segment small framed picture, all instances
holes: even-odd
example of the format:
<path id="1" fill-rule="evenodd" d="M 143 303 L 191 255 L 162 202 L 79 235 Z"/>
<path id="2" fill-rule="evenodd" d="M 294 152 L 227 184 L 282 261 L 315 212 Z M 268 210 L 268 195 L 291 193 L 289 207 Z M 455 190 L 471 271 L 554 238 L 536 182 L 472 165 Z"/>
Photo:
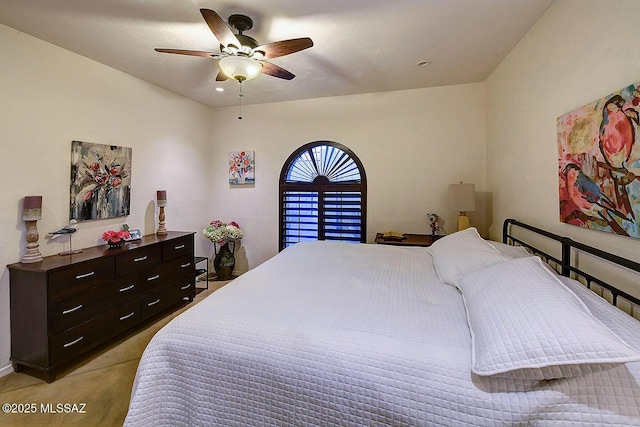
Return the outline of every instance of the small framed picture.
<path id="1" fill-rule="evenodd" d="M 229 184 L 232 185 L 255 184 L 255 151 L 244 150 L 246 151 L 235 151 L 229 153 Z"/>
<path id="2" fill-rule="evenodd" d="M 131 229 L 133 230 L 129 230 L 130 236 L 127 240 L 126 238 L 125 241 L 131 241 L 140 240 L 142 236 L 141 237 L 141 233 L 139 229 Z"/>

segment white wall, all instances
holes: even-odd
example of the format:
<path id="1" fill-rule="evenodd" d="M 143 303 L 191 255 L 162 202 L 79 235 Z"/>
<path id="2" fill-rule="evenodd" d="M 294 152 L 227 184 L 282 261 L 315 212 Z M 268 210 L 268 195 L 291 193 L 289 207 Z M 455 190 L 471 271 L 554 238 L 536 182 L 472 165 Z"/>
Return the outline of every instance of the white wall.
<path id="1" fill-rule="evenodd" d="M 68 224 L 71 140 L 75 140 L 133 147 L 131 216 L 120 219 L 82 222 L 73 238 L 73 249 L 102 244 L 101 233 L 109 229 L 117 229 L 125 222 L 147 234 L 154 234 L 157 222 L 155 190 L 167 189 L 169 204 L 166 211 L 168 230 L 200 231 L 209 216 L 211 201 L 209 188 L 210 126 L 211 110 L 199 104 L 72 53 L 0 25 L 0 41 L 3 57 L 0 63 L 0 89 L 2 108 L 0 120 L 3 173 L 2 195 L 3 207 L 0 211 L 0 265 L 18 262 L 25 251 L 25 229 L 21 214 L 22 198 L 27 195 L 43 195 L 43 218 L 37 224 L 40 236 L 40 251 L 45 257 L 68 249 L 68 238 L 49 241 L 47 233 Z M 0 375 L 8 372 L 10 351 L 9 306 L 9 271 L 4 268 L 0 277 Z M 208 247 L 208 241 L 199 236 L 196 250 L 203 253 Z"/>
<path id="2" fill-rule="evenodd" d="M 492 74 L 486 83 L 487 97 L 487 169 L 488 187 L 494 191 L 494 217 L 492 235 L 500 235 L 499 225 L 504 218 L 511 217 L 542 227 L 632 259 L 640 260 L 639 240 L 559 223 L 557 142 L 556 123 L 557 117 L 640 80 L 640 27 L 638 23 L 640 3 L 636 0 L 562 0 L 555 3 Z"/>
<path id="3" fill-rule="evenodd" d="M 366 171 L 368 184 L 368 210 L 367 227 L 368 241 L 372 241 L 376 233 L 390 230 L 425 234 L 428 230 L 427 213 L 436 212 L 444 218 L 447 232 L 455 231 L 455 212 L 450 212 L 448 204 L 448 184 L 463 181 L 476 184 L 476 192 L 486 192 L 484 172 L 485 120 L 484 84 L 464 85 L 266 104 L 243 107 L 243 120 L 237 120 L 238 107 L 216 109 L 214 117 L 214 151 L 211 156 L 213 209 L 211 219 L 237 220 L 245 232 L 243 243 L 249 267 L 254 267 L 278 252 L 278 181 L 283 164 L 291 153 L 306 143 L 319 140 L 335 141 L 349 147 L 361 160 Z M 227 174 L 228 152 L 238 150 L 255 150 L 256 164 L 256 182 L 254 187 L 229 186 Z"/>

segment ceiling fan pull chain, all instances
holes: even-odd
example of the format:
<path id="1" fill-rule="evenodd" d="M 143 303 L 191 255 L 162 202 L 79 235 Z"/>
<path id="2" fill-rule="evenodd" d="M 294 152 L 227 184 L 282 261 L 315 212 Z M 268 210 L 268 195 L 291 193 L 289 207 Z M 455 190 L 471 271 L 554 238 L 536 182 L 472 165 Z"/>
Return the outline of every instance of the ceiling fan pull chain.
<path id="1" fill-rule="evenodd" d="M 242 114 L 242 99 L 243 95 L 242 90 L 242 83 L 240 80 L 239 85 L 240 85 L 239 94 L 239 116 L 237 117 L 240 121 L 241 120 L 243 119 Z"/>

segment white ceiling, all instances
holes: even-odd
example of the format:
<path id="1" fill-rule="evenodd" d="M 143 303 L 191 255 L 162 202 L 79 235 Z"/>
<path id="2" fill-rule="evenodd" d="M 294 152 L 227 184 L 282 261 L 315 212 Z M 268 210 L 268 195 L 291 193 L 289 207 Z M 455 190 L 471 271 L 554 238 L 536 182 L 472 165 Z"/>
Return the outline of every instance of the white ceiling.
<path id="1" fill-rule="evenodd" d="M 158 53 L 153 48 L 175 48 L 219 52 L 219 44 L 200 14 L 199 8 L 213 9 L 225 20 L 233 13 L 244 13 L 254 19 L 254 28 L 244 33 L 263 43 L 308 36 L 315 43 L 312 48 L 270 61 L 297 75 L 295 79 L 288 81 L 264 75 L 243 84 L 243 104 L 259 103 L 481 82 L 488 76 L 555 0 L 547 0 L 255 0 L 0 0 L 0 23 L 213 107 L 238 105 L 238 83 L 232 80 L 216 83 L 217 59 Z M 421 67 L 416 64 L 421 61 L 431 61 L 431 66 Z M 215 92 L 214 87 L 223 87 L 225 92 Z"/>

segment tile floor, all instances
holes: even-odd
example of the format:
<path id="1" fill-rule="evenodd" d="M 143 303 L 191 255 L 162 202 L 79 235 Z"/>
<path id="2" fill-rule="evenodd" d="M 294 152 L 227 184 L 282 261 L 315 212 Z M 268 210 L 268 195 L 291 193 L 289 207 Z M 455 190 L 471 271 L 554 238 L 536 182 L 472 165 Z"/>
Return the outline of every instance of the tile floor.
<path id="1" fill-rule="evenodd" d="M 177 315 L 229 282 L 210 282 L 208 290 L 200 291 L 193 302 L 142 329 L 138 329 L 82 362 L 71 367 L 69 371 L 58 373 L 56 381 L 50 384 L 22 373 L 12 373 L 0 378 L 0 405 L 13 404 L 12 410 L 34 410 L 30 413 L 5 413 L 5 405 L 0 413 L 0 426 L 7 427 L 40 426 L 68 426 L 99 427 L 122 426 L 127 412 L 131 390 L 138 363 L 144 349 L 155 333 Z M 197 286 L 205 286 L 201 281 Z M 64 404 L 59 409 L 58 404 Z"/>

